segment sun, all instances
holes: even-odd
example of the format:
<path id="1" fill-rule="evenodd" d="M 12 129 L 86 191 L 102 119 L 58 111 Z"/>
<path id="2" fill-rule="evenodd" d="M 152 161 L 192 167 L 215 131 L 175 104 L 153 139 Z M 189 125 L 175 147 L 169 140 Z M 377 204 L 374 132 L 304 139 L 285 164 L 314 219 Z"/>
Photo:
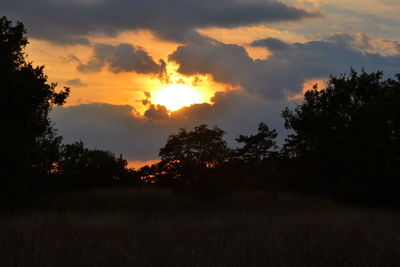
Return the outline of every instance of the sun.
<path id="1" fill-rule="evenodd" d="M 167 109 L 171 111 L 175 111 L 185 106 L 189 106 L 193 104 L 206 102 L 201 93 L 195 88 L 191 86 L 183 84 L 171 84 L 163 86 L 158 90 L 153 92 L 152 101 L 155 104 L 165 105 Z"/>

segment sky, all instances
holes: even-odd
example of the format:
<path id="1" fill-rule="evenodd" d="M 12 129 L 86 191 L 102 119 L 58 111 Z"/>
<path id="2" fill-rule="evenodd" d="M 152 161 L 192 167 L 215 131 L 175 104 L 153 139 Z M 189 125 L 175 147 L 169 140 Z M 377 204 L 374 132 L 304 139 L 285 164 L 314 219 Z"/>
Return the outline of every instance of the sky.
<path id="1" fill-rule="evenodd" d="M 235 139 L 240 134 L 254 134 L 260 121 L 278 130 L 280 143 L 288 135 L 280 112 L 287 106 L 292 108 L 301 103 L 304 92 L 317 82 L 322 89 L 331 75 L 347 74 L 350 69 L 372 71 L 382 70 L 388 78 L 400 72 L 400 0 L 362 0 L 355 2 L 340 0 L 84 0 L 1 0 L 0 5 L 0 16 L 4 15 L 14 21 L 19 20 L 25 24 L 30 43 L 27 48 L 28 59 L 36 65 L 44 65 L 50 82 L 57 82 L 60 87 L 71 87 L 71 95 L 63 108 L 54 108 L 50 116 L 66 144 L 82 140 L 88 147 L 109 150 L 128 159 L 134 167 L 158 160 L 158 150 L 165 144 L 168 135 L 176 133 L 180 127 L 191 128 L 201 124 L 216 125 L 227 132 L 226 139 L 231 147 L 236 147 Z"/>

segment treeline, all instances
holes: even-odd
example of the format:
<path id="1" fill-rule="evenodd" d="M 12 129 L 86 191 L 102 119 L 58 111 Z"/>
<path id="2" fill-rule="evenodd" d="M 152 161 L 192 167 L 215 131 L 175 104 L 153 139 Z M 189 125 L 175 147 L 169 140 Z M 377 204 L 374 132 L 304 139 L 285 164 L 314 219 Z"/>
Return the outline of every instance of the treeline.
<path id="1" fill-rule="evenodd" d="M 69 87 L 57 92 L 55 84 L 48 84 L 42 67 L 33 67 L 32 63 L 27 62 L 23 50 L 28 42 L 22 22 L 14 25 L 4 17 L 0 20 L 0 86 L 3 94 L 0 105 L 2 109 L 1 123 L 3 146 L 3 151 L 1 160 L 3 173 L 0 183 L 1 197 L 7 199 L 34 194 L 87 189 L 98 187 L 141 185 L 173 188 L 178 191 L 202 197 L 216 197 L 238 190 L 292 191 L 323 195 L 347 201 L 372 204 L 398 206 L 400 202 L 400 81 L 400 74 L 394 79 L 383 79 L 383 72 L 357 73 L 352 69 L 349 74 L 331 78 L 324 90 L 315 86 L 305 94 L 303 103 L 292 110 L 286 108 L 282 113 L 286 128 L 292 131 L 280 148 L 276 143 L 277 132 L 264 123 L 259 124 L 258 131 L 253 135 L 237 137 L 238 147 L 229 148 L 223 138 L 225 132 L 217 127 L 210 128 L 206 125 L 197 126 L 192 130 L 180 129 L 178 133 L 170 136 L 159 154 L 161 159 L 159 163 L 134 170 L 127 167 L 127 161 L 107 151 L 86 149 L 82 142 L 64 145 L 49 120 L 48 113 L 54 105 L 63 105 L 69 94 Z"/>
<path id="2" fill-rule="evenodd" d="M 212 130 L 205 125 L 195 127 L 193 131 L 180 130 L 178 134 L 169 136 L 167 143 L 160 151 L 161 163 L 142 168 L 139 172 L 141 178 L 150 183 L 171 186 L 182 191 L 204 196 L 210 196 L 237 190 L 265 190 L 292 191 L 326 196 L 354 203 L 391 206 L 400 206 L 400 74 L 394 79 L 383 79 L 383 72 L 367 73 L 363 71 L 360 75 L 351 69 L 350 74 L 330 78 L 325 89 L 319 89 L 316 85 L 305 94 L 303 103 L 292 110 L 286 108 L 282 113 L 286 128 L 292 131 L 282 146 L 278 147 L 276 141 L 277 135 L 276 130 L 270 128 L 264 123 L 260 123 L 256 135 L 240 136 L 236 139 L 239 146 L 234 149 L 229 148 L 223 138 L 224 132 L 215 126 Z"/>
<path id="3" fill-rule="evenodd" d="M 60 148 L 58 161 L 54 163 L 54 167 L 51 172 L 35 178 L 30 184 L 30 191 L 34 193 L 66 192 L 80 190 L 88 190 L 101 187 L 130 186 L 138 186 L 143 184 L 140 178 L 134 170 L 127 167 L 128 163 L 121 155 L 117 157 L 111 152 L 102 150 L 85 148 L 82 142 L 75 142 L 77 143 L 62 145 Z"/>

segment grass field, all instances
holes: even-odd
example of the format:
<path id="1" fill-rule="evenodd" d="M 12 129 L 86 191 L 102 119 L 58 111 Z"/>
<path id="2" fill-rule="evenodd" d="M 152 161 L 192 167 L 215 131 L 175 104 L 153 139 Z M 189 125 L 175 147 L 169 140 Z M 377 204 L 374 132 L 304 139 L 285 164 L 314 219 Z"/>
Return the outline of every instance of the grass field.
<path id="1" fill-rule="evenodd" d="M 172 194 L 167 191 L 158 191 L 145 189 L 125 190 L 114 189 L 89 192 L 47 196 L 33 202 L 28 209 L 0 213 L 0 266 L 400 266 L 400 213 L 395 211 L 348 207 L 316 198 L 281 194 L 241 193 L 216 201 L 202 201 Z"/>

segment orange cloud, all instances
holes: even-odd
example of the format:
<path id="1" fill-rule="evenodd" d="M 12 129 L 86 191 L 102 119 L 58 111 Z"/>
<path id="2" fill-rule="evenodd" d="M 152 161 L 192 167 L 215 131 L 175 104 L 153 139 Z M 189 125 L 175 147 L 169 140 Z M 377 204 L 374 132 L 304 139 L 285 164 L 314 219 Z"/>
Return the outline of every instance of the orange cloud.
<path id="1" fill-rule="evenodd" d="M 327 78 L 320 78 L 318 79 L 309 79 L 304 82 L 302 92 L 301 92 L 297 94 L 293 94 L 292 92 L 288 92 L 288 100 L 292 101 L 297 100 L 303 99 L 305 93 L 310 90 L 314 88 L 312 87 L 317 84 L 318 85 L 318 89 L 321 90 L 326 88 L 326 85 L 329 79 Z"/>

